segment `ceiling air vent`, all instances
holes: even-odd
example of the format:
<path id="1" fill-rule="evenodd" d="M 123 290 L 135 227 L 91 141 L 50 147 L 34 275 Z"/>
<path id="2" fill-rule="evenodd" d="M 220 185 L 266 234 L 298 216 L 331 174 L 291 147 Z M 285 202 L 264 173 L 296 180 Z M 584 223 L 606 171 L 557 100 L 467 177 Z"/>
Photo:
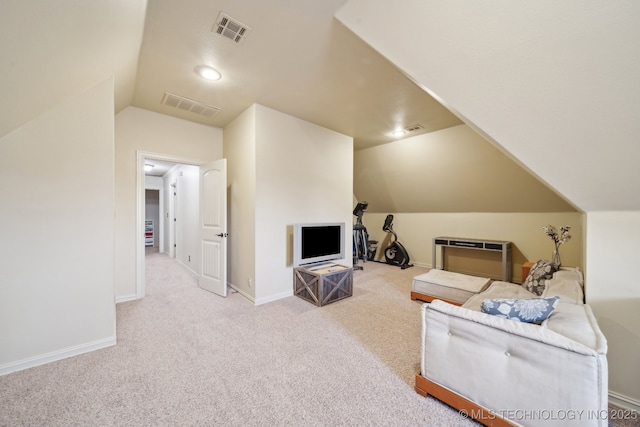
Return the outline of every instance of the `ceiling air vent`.
<path id="1" fill-rule="evenodd" d="M 194 100 L 170 93 L 166 92 L 162 104 L 200 115 L 207 118 L 213 117 L 216 113 L 220 111 L 220 108 L 208 105 Z"/>
<path id="2" fill-rule="evenodd" d="M 421 125 L 417 124 L 406 128 L 405 131 L 408 133 L 420 130 L 424 129 L 423 128 Z"/>
<path id="3" fill-rule="evenodd" d="M 220 12 L 215 25 L 211 31 L 236 43 L 240 43 L 246 36 L 251 29 L 251 28 L 241 23 L 222 12 Z"/>

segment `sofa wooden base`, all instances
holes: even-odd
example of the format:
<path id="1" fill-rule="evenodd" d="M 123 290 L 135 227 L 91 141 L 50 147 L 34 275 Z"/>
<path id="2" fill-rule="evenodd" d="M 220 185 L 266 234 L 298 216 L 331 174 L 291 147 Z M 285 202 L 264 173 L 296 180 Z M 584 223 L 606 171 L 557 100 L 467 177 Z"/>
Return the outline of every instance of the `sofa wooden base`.
<path id="1" fill-rule="evenodd" d="M 413 300 L 417 300 L 429 303 L 433 301 L 434 299 L 438 299 L 453 305 L 459 306 L 463 305 L 460 303 L 433 296 L 418 292 L 412 291 L 411 294 L 411 299 Z"/>
<path id="2" fill-rule="evenodd" d="M 423 397 L 430 395 L 460 411 L 460 416 L 467 418 L 472 418 L 486 426 L 505 427 L 509 426 L 515 427 L 516 425 L 495 413 L 433 382 L 425 378 L 419 372 L 416 374 L 415 387 L 415 391 Z"/>

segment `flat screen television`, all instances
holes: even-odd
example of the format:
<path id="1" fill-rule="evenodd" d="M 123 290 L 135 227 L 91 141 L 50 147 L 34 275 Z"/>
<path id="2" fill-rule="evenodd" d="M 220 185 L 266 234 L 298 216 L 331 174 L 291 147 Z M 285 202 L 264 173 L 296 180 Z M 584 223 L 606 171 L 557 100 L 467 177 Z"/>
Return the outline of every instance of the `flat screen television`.
<path id="1" fill-rule="evenodd" d="M 315 264 L 320 264 L 345 258 L 345 223 L 312 223 L 310 224 L 295 224 L 293 231 L 293 261 L 295 267 L 302 266 L 311 266 Z"/>

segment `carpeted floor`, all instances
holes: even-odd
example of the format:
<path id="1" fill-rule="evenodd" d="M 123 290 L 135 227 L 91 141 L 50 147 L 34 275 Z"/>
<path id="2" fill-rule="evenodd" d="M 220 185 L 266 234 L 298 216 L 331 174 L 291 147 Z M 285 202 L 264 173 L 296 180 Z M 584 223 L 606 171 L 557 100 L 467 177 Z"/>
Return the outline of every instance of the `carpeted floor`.
<path id="1" fill-rule="evenodd" d="M 477 424 L 461 417 L 458 412 L 434 399 L 424 399 L 413 391 L 414 374 L 419 370 L 420 332 L 420 304 L 409 299 L 412 276 L 428 271 L 417 266 L 406 270 L 378 263 L 366 263 L 363 271 L 354 271 L 354 296 L 320 308 L 295 296 L 256 307 L 235 292 L 224 299 L 198 288 L 195 279 L 173 260 L 155 252 L 147 257 L 147 296 L 142 300 L 119 304 L 117 308 L 118 345 L 113 347 L 0 377 L 0 426 L 302 426 L 460 426 Z"/>

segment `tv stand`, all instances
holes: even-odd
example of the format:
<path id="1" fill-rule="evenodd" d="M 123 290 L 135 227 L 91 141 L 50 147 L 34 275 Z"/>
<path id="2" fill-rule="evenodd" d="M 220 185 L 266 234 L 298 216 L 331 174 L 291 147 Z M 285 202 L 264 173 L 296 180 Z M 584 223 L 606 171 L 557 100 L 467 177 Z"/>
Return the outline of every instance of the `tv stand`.
<path id="1" fill-rule="evenodd" d="M 468 249 L 490 251 L 501 253 L 502 272 L 502 276 L 501 280 L 507 282 L 511 282 L 512 278 L 512 242 L 508 241 L 503 241 L 476 239 L 448 237 L 437 237 L 433 238 L 432 249 L 432 268 L 438 268 L 436 264 L 437 247 L 440 246 L 442 265 L 441 269 L 446 270 L 444 252 L 446 247 L 464 248 Z"/>
<path id="2" fill-rule="evenodd" d="M 304 268 L 310 271 L 317 271 L 323 269 L 325 269 L 336 265 L 338 265 L 331 262 L 330 262 L 325 263 L 313 264 L 306 266 L 302 266 L 299 268 Z"/>
<path id="3" fill-rule="evenodd" d="M 353 288 L 353 268 L 342 265 L 331 263 L 326 264 L 324 263 L 320 265 L 294 268 L 294 295 L 299 297 L 318 306 L 322 306 L 352 296 Z"/>

